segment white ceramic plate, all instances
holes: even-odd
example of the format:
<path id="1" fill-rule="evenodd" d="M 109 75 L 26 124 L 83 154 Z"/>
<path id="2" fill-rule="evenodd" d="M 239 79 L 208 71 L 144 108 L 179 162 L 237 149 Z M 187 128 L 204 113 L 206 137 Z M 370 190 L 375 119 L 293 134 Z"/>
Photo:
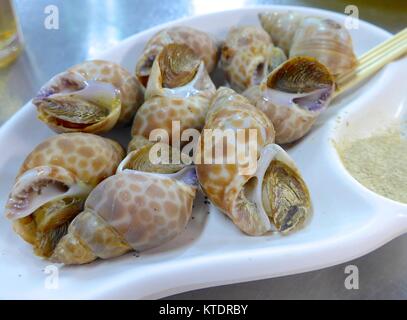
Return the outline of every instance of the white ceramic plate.
<path id="1" fill-rule="evenodd" d="M 346 172 L 339 160 L 331 141 L 353 132 L 361 136 L 388 121 L 394 121 L 399 115 L 399 108 L 406 103 L 405 78 L 407 70 L 407 58 L 391 64 L 357 90 L 338 101 L 326 112 L 312 132 L 300 143 L 288 150 L 302 171 L 312 195 L 315 212 L 311 223 L 303 230 L 286 237 L 277 235 L 258 237 L 246 237 L 222 214 L 211 207 L 209 215 L 201 197 L 197 202 L 194 218 L 183 234 L 163 247 L 143 253 L 138 258 L 132 254 L 108 261 L 98 261 L 89 265 L 72 267 L 59 267 L 58 289 L 46 289 L 51 278 L 44 271 L 52 271 L 47 262 L 34 256 L 29 245 L 25 244 L 12 230 L 9 221 L 0 215 L 0 298 L 157 298 L 189 290 L 212 286 L 280 276 L 313 270 L 341 263 L 368 253 L 401 234 L 407 230 L 407 206 L 376 195 L 359 184 Z M 145 42 L 159 29 L 176 24 L 187 25 L 208 31 L 220 39 L 224 37 L 231 26 L 241 24 L 258 24 L 257 13 L 266 10 L 292 10 L 329 17 L 343 23 L 344 15 L 313 9 L 277 6 L 250 8 L 217 13 L 184 19 L 145 31 L 126 40 L 100 57 L 117 62 L 132 71 Z M 0 128 L 0 177 L 0 207 L 3 207 L 17 170 L 27 154 L 39 143 L 53 134 L 45 125 L 37 120 L 34 107 L 28 104 Z M 359 30 L 351 30 L 356 52 L 359 55 L 386 39 L 390 34 L 366 22 L 360 22 Z M 114 134 L 125 144 L 131 132 L 128 128 Z"/>

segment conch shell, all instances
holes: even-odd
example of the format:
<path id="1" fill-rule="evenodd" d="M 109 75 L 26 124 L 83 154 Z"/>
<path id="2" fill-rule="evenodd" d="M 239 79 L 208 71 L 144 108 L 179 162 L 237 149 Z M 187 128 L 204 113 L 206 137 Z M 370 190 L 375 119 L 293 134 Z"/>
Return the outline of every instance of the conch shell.
<path id="1" fill-rule="evenodd" d="M 82 211 L 84 202 L 90 191 L 102 180 L 114 174 L 120 162 L 124 156 L 124 151 L 120 145 L 112 140 L 85 133 L 66 133 L 48 139 L 37 146 L 28 156 L 21 167 L 6 205 L 6 217 L 14 221 L 14 229 L 21 237 L 32 245 L 36 254 L 45 257 L 49 257 L 60 239 L 66 232 L 68 225 L 77 214 Z"/>
<path id="2" fill-rule="evenodd" d="M 319 115 L 328 105 L 334 92 L 335 83 L 332 75 L 326 67 L 313 58 L 307 57 L 295 57 L 286 61 L 265 78 L 260 85 L 254 86 L 244 92 L 244 95 L 248 98 L 250 102 L 266 114 L 272 122 L 276 131 L 276 142 L 279 144 L 294 142 L 304 136 L 309 131 Z"/>
<path id="3" fill-rule="evenodd" d="M 292 12 L 267 12 L 259 14 L 259 18 L 263 27 L 270 35 L 275 45 L 281 47 L 289 57 L 302 56 L 308 56 L 313 57 L 328 67 L 331 73 L 336 76 L 353 69 L 357 64 L 357 59 L 354 53 L 352 39 L 348 31 L 340 24 L 330 19 L 321 17 L 307 16 Z"/>
<path id="4" fill-rule="evenodd" d="M 189 47 L 183 44 L 170 44 L 165 47 L 157 57 L 153 65 L 145 93 L 145 102 L 140 108 L 135 117 L 132 129 L 132 136 L 143 136 L 148 139 L 151 132 L 156 129 L 165 130 L 170 139 L 173 134 L 173 121 L 179 121 L 179 135 L 183 130 L 192 128 L 199 130 L 204 126 L 205 118 L 210 100 L 216 90 L 206 70 L 202 61 Z"/>
<path id="5" fill-rule="evenodd" d="M 38 111 L 38 118 L 56 132 L 75 132 L 102 133 L 111 130 L 114 126 L 128 123 L 134 116 L 137 110 L 143 101 L 143 89 L 139 82 L 126 70 L 115 63 L 99 60 L 93 60 L 77 65 L 54 77 L 42 88 L 33 102 Z"/>
<path id="6" fill-rule="evenodd" d="M 221 66 L 224 71 L 227 82 L 234 90 L 240 92 L 254 85 L 258 85 L 271 70 L 287 59 L 283 51 L 279 47 L 274 47 L 270 36 L 261 27 L 251 26 L 234 27 L 230 30 L 224 43 L 221 49 Z"/>
<path id="7" fill-rule="evenodd" d="M 196 186 L 189 184 L 190 178 L 182 179 L 180 173 L 174 175 L 156 174 L 125 169 L 119 170 L 117 174 L 105 180 L 92 191 L 86 201 L 84 211 L 75 218 L 70 225 L 67 233 L 58 244 L 51 258 L 52 261 L 67 264 L 81 264 L 88 263 L 98 258 L 107 259 L 122 255 L 132 250 L 141 251 L 156 247 L 165 243 L 183 231 L 192 214 L 192 206 L 196 191 Z M 190 167 L 183 170 L 181 174 L 186 177 L 194 174 L 195 169 Z"/>
<path id="8" fill-rule="evenodd" d="M 209 74 L 216 66 L 218 59 L 218 47 L 215 41 L 207 33 L 185 26 L 177 26 L 162 30 L 153 36 L 146 45 L 136 67 L 136 75 L 140 82 L 145 86 L 147 86 L 148 81 L 153 63 L 156 57 L 166 45 L 174 43 L 179 44 L 184 44 L 191 48 L 198 57 L 203 60 L 206 68 Z"/>
<path id="9" fill-rule="evenodd" d="M 274 230 L 286 233 L 294 229 L 300 228 L 311 214 L 311 201 L 307 187 L 293 161 L 282 148 L 274 144 L 274 130 L 272 124 L 265 114 L 251 105 L 247 99 L 235 93 L 232 89 L 220 87 L 214 97 L 208 113 L 205 129 L 201 136 L 199 151 L 195 160 L 198 180 L 203 190 L 211 201 L 232 220 L 234 224 L 247 234 L 255 236 L 262 235 L 269 231 Z M 244 161 L 240 161 L 237 157 L 231 162 L 226 161 L 229 155 L 220 152 L 220 158 L 215 156 L 212 163 L 205 162 L 205 155 L 212 154 L 223 144 L 223 150 L 236 150 L 236 154 L 244 151 L 249 157 Z M 210 142 L 205 133 L 206 129 L 217 130 L 221 133 L 225 133 L 229 128 L 237 132 L 237 139 L 221 139 L 214 143 Z M 255 146 L 255 152 L 250 152 L 250 145 Z M 239 130 L 244 134 L 239 140 Z M 250 129 L 257 133 L 252 137 Z"/>

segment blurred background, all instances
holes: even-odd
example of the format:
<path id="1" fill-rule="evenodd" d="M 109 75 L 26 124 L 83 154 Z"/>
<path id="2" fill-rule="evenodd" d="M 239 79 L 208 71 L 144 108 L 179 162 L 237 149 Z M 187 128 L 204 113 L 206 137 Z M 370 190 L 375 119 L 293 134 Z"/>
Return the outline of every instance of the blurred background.
<path id="1" fill-rule="evenodd" d="M 156 25 L 183 17 L 248 6 L 270 4 L 307 6 L 321 8 L 343 13 L 347 5 L 356 5 L 359 9 L 359 17 L 391 32 L 395 33 L 407 26 L 407 1 L 357 0 L 344 1 L 338 0 L 323 1 L 319 0 L 308 1 L 284 0 L 278 1 L 254 0 L 89 0 L 13 0 L 14 6 L 24 44 L 24 49 L 14 63 L 0 69 L 0 125 L 28 101 L 49 78 L 72 65 L 92 58 L 99 53 L 113 46 L 126 37 Z M 175 296 L 182 299 L 277 299 L 316 298 L 325 299 L 380 298 L 407 299 L 407 235 L 395 240 L 369 255 L 346 264 L 318 271 L 293 276 L 200 290 Z M 361 286 L 359 290 L 346 290 L 344 286 L 344 267 L 349 264 L 353 264 L 359 267 Z M 53 5 L 59 9 L 59 30 L 49 30 L 44 27 L 45 7 Z M 0 0 L 0 28 L 11 13 L 6 11 L 6 3 L 10 0 Z"/>

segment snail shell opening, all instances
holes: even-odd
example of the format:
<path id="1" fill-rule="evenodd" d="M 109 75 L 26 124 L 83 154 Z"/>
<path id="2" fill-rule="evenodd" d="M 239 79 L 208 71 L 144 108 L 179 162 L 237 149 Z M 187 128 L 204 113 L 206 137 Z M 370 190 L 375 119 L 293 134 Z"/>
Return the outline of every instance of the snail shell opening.
<path id="1" fill-rule="evenodd" d="M 243 185 L 234 202 L 232 213 L 232 218 L 241 230 L 251 235 L 261 235 L 269 231 L 277 231 L 285 233 L 302 227 L 311 215 L 312 209 L 311 201 L 308 189 L 293 161 L 282 148 L 275 144 L 271 144 L 264 147 L 258 161 L 256 173 Z"/>
<path id="2" fill-rule="evenodd" d="M 201 63 L 201 59 L 186 45 L 180 44 L 170 44 L 165 47 L 158 57 L 158 60 L 162 77 L 162 86 L 165 88 L 172 88 L 181 87 L 192 81 L 196 74 Z"/>
<path id="3" fill-rule="evenodd" d="M 39 113 L 38 117 L 53 129 L 58 132 L 63 132 L 80 131 L 98 133 L 109 131 L 116 123 L 120 115 L 121 108 L 120 93 L 112 84 L 93 80 L 85 80 L 80 74 L 68 71 L 60 74 L 51 79 L 40 91 L 36 98 L 31 101 L 37 108 Z"/>
<path id="4" fill-rule="evenodd" d="M 286 105 L 295 104 L 305 110 L 312 111 L 319 111 L 325 107 L 329 102 L 334 89 L 334 81 L 332 75 L 326 67 L 313 58 L 305 57 L 295 57 L 285 62 L 267 77 L 266 83 L 269 93 L 267 97 L 271 102 L 275 102 L 276 105 Z"/>
<path id="5" fill-rule="evenodd" d="M 35 254 L 44 257 L 49 257 L 52 253 L 58 242 L 66 232 L 69 224 L 72 220 L 81 210 L 84 202 L 92 188 L 78 180 L 73 174 L 61 167 L 51 166 L 41 166 L 27 171 L 18 178 L 12 190 L 6 205 L 6 217 L 13 220 L 14 230 L 25 240 L 33 245 Z"/>

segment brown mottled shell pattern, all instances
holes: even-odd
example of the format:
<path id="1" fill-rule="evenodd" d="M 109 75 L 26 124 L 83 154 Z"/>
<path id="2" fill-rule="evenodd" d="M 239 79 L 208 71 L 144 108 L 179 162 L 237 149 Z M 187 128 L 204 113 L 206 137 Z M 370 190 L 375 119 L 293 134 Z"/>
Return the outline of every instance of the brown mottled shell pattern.
<path id="1" fill-rule="evenodd" d="M 316 17 L 305 17 L 294 36 L 290 52 L 290 57 L 299 56 L 310 56 L 315 58 L 328 67 L 332 73 L 336 76 L 353 69 L 357 64 L 357 59 L 353 49 L 352 39 L 347 29 L 333 20 Z"/>
<path id="2" fill-rule="evenodd" d="M 299 108 L 294 108 L 277 106 L 262 98 L 266 85 L 262 84 L 259 86 L 255 86 L 244 92 L 244 95 L 260 110 L 266 114 L 268 118 L 272 120 L 276 133 L 276 142 L 281 144 L 293 142 L 299 139 L 309 132 L 316 120 L 319 113 L 314 113 L 308 112 Z"/>
<path id="3" fill-rule="evenodd" d="M 274 142 L 274 129 L 272 124 L 268 118 L 260 111 L 251 105 L 247 99 L 228 88 L 222 87 L 218 90 L 212 101 L 206 122 L 205 129 L 216 129 L 225 130 L 226 128 L 243 129 L 257 129 L 258 156 L 262 148 L 267 144 Z M 251 178 L 251 176 L 239 174 L 240 163 L 228 164 L 203 164 L 202 154 L 198 152 L 196 162 L 202 162 L 202 164 L 196 164 L 196 170 L 199 181 L 205 193 L 212 202 L 231 218 L 234 223 L 247 233 L 256 234 L 256 225 L 247 222 L 247 217 L 239 216 L 234 216 L 232 213 L 236 198 L 243 185 Z M 201 147 L 204 148 L 204 141 L 201 135 Z M 237 148 L 234 144 L 231 148 Z M 211 148 L 208 152 L 214 152 Z"/>
<path id="4" fill-rule="evenodd" d="M 201 130 L 205 122 L 205 118 L 207 110 L 208 99 L 203 97 L 195 97 L 192 99 L 188 99 L 165 97 L 156 97 L 149 100 L 141 107 L 134 120 L 132 131 L 132 135 L 141 135 L 148 138 L 150 133 L 155 129 L 162 129 L 168 132 L 170 139 L 172 135 L 172 121 L 179 120 L 181 125 L 180 128 L 180 132 L 187 129 L 193 128 L 199 130 Z"/>
<path id="5" fill-rule="evenodd" d="M 287 55 L 289 53 L 294 35 L 297 30 L 299 25 L 302 20 L 302 16 L 296 13 L 290 11 L 282 13 L 278 12 L 271 12 L 264 12 L 259 14 L 259 19 L 262 26 L 265 30 L 271 36 L 273 43 L 284 50 Z"/>
<path id="6" fill-rule="evenodd" d="M 182 26 L 178 26 L 165 29 L 160 31 L 149 40 L 144 49 L 142 56 L 139 60 L 136 67 L 136 76 L 140 79 L 146 76 L 146 72 L 149 74 L 147 70 L 143 70 L 148 63 L 152 64 L 156 56 L 160 53 L 164 46 L 173 43 L 185 44 L 189 47 L 204 61 L 206 69 L 209 73 L 216 67 L 218 59 L 218 47 L 213 38 L 204 32 L 190 27 Z"/>
<path id="7" fill-rule="evenodd" d="M 171 139 L 172 133 L 172 121 L 180 121 L 180 127 L 181 131 L 191 128 L 201 130 L 205 123 L 205 118 L 208 108 L 210 100 L 216 90 L 206 70 L 201 64 L 192 82 L 184 86 L 189 86 L 188 93 L 176 93 L 177 88 L 168 89 L 163 87 L 160 67 L 157 58 L 153 65 L 145 94 L 145 103 L 141 106 L 134 119 L 131 136 L 140 135 L 149 138 L 151 131 L 155 129 L 165 129 Z"/>
<path id="8" fill-rule="evenodd" d="M 62 167 L 71 172 L 83 182 L 95 186 L 104 179 L 114 174 L 118 165 L 125 155 L 123 148 L 115 141 L 92 134 L 82 133 L 65 133 L 50 138 L 39 144 L 26 158 L 19 171 L 19 175 L 30 169 L 40 166 L 45 166 L 49 165 Z"/>
<path id="9" fill-rule="evenodd" d="M 173 120 L 180 121 L 180 132 L 189 129 L 245 130 L 245 141 L 222 141 L 224 148 L 238 149 L 236 143 L 255 144 L 258 150 L 251 161 L 256 163 L 267 144 L 292 142 L 306 134 L 315 122 L 317 114 L 294 106 L 282 108 L 271 103 L 265 98 L 269 66 L 278 69 L 277 65 L 287 59 L 282 49 L 291 56 L 311 56 L 325 63 L 335 75 L 352 68 L 357 64 L 350 36 L 341 26 L 328 19 L 302 16 L 288 12 L 284 15 L 277 13 L 264 13 L 259 16 L 263 28 L 254 26 L 240 26 L 231 28 L 221 49 L 221 67 L 231 88 L 221 87 L 217 90 L 208 74 L 218 65 L 219 51 L 217 42 L 205 32 L 184 26 L 176 26 L 159 31 L 148 41 L 138 62 L 134 76 L 118 64 L 101 60 L 88 61 L 69 68 L 64 76 L 77 76 L 79 83 L 92 80 L 109 83 L 120 91 L 121 110 L 112 86 L 107 86 L 117 102 L 105 123 L 96 123 L 88 132 L 107 132 L 116 124 L 126 124 L 134 118 L 131 133 L 133 138 L 128 147 L 130 151 L 149 144 L 149 135 L 155 129 L 165 129 L 172 139 Z M 121 255 L 131 250 L 143 251 L 166 243 L 184 230 L 190 218 L 197 188 L 165 175 L 117 168 L 125 156 L 125 151 L 117 142 L 90 133 L 70 132 L 51 137 L 38 145 L 26 158 L 19 170 L 17 178 L 29 170 L 49 170 L 48 177 L 55 182 L 63 181 L 67 185 L 86 184 L 86 193 L 81 199 L 79 215 L 65 222 L 63 234 L 51 256 L 52 261 L 68 264 L 84 264 L 99 258 L 107 259 Z M 204 155 L 214 153 L 215 145 L 209 150 L 205 149 L 204 133 L 199 142 L 200 148 L 195 158 L 196 172 L 201 187 L 212 203 L 228 216 L 241 230 L 250 235 L 261 235 L 267 231 L 259 216 L 239 207 L 244 188 L 255 174 L 240 174 L 245 165 L 238 162 L 227 164 L 203 163 Z M 164 86 L 160 58 L 168 45 L 185 45 L 197 60 L 193 75 L 187 66 L 178 73 L 174 71 L 172 81 L 183 77 L 180 87 Z M 78 127 L 63 128 L 64 119 L 47 124 L 57 132 L 79 131 Z M 36 230 L 25 231 L 36 226 L 21 220 L 17 226 L 22 236 L 30 237 Z M 249 141 L 248 129 L 257 131 L 256 141 Z M 49 96 L 52 88 L 46 86 L 38 99 Z M 56 81 L 72 80 L 56 76 Z M 26 192 L 24 181 L 18 186 Z M 91 114 L 88 108 L 82 113 Z M 273 61 L 273 50 L 277 56 Z M 25 239 L 33 243 L 36 239 Z M 273 42 L 283 49 L 274 47 Z M 43 115 L 42 120 L 46 122 L 47 118 Z"/>
<path id="10" fill-rule="evenodd" d="M 193 202 L 195 195 L 195 188 L 170 178 L 159 178 L 153 175 L 137 172 L 129 172 L 115 175 L 98 186 L 91 194 L 86 202 L 85 207 L 96 213 L 101 217 L 123 236 L 133 249 L 141 251 L 154 247 L 167 241 L 175 236 L 184 229 L 191 215 Z"/>
<path id="11" fill-rule="evenodd" d="M 336 76 L 352 69 L 357 65 L 357 59 L 353 49 L 352 39 L 347 29 L 342 25 L 330 19 L 320 17 L 306 16 L 293 12 L 290 11 L 286 12 L 266 12 L 259 15 L 260 21 L 263 27 L 270 35 L 274 43 L 283 49 L 290 58 L 296 56 L 309 56 L 315 58 L 327 66 L 331 73 Z"/>
<path id="12" fill-rule="evenodd" d="M 86 202 L 84 211 L 76 217 L 69 228 L 68 233 L 59 243 L 52 258 L 53 261 L 68 264 L 81 264 L 90 262 L 98 258 L 107 259 L 121 255 L 131 250 L 142 251 L 161 245 L 173 238 L 184 230 L 191 216 L 196 189 L 173 179 L 134 171 L 119 173 L 105 180 L 92 191 Z"/>
<path id="13" fill-rule="evenodd" d="M 262 80 L 262 76 L 266 74 L 269 57 L 273 46 L 271 39 L 267 32 L 260 27 L 252 26 L 240 26 L 238 27 L 233 27 L 229 32 L 221 50 L 221 66 L 225 73 L 225 77 L 233 89 L 240 92 L 248 88 L 253 85 L 257 84 Z"/>
<path id="14" fill-rule="evenodd" d="M 334 82 L 332 74 L 329 73 L 328 69 L 313 58 L 307 57 L 295 57 L 286 61 L 265 78 L 261 84 L 250 88 L 243 93 L 253 105 L 266 114 L 273 124 L 276 132 L 276 143 L 281 144 L 291 143 L 305 136 L 311 129 L 323 109 L 316 111 L 309 111 L 298 106 L 293 103 L 289 105 L 277 105 L 271 102 L 267 97 L 267 92 L 271 84 L 275 90 L 283 91 L 295 89 L 299 91 L 306 91 L 318 88 L 318 86 L 331 86 L 333 91 Z M 283 86 L 290 86 L 290 88 L 278 88 L 281 80 Z M 319 84 L 315 88 L 307 87 L 307 86 Z M 316 70 L 313 77 L 311 73 L 314 68 Z"/>
<path id="15" fill-rule="evenodd" d="M 136 78 L 129 73 L 126 69 L 115 63 L 101 60 L 94 60 L 82 63 L 72 67 L 68 71 L 76 72 L 82 75 L 85 79 L 111 83 L 115 87 L 120 91 L 120 95 L 122 107 L 118 122 L 120 124 L 129 123 L 143 102 L 143 88 Z"/>

